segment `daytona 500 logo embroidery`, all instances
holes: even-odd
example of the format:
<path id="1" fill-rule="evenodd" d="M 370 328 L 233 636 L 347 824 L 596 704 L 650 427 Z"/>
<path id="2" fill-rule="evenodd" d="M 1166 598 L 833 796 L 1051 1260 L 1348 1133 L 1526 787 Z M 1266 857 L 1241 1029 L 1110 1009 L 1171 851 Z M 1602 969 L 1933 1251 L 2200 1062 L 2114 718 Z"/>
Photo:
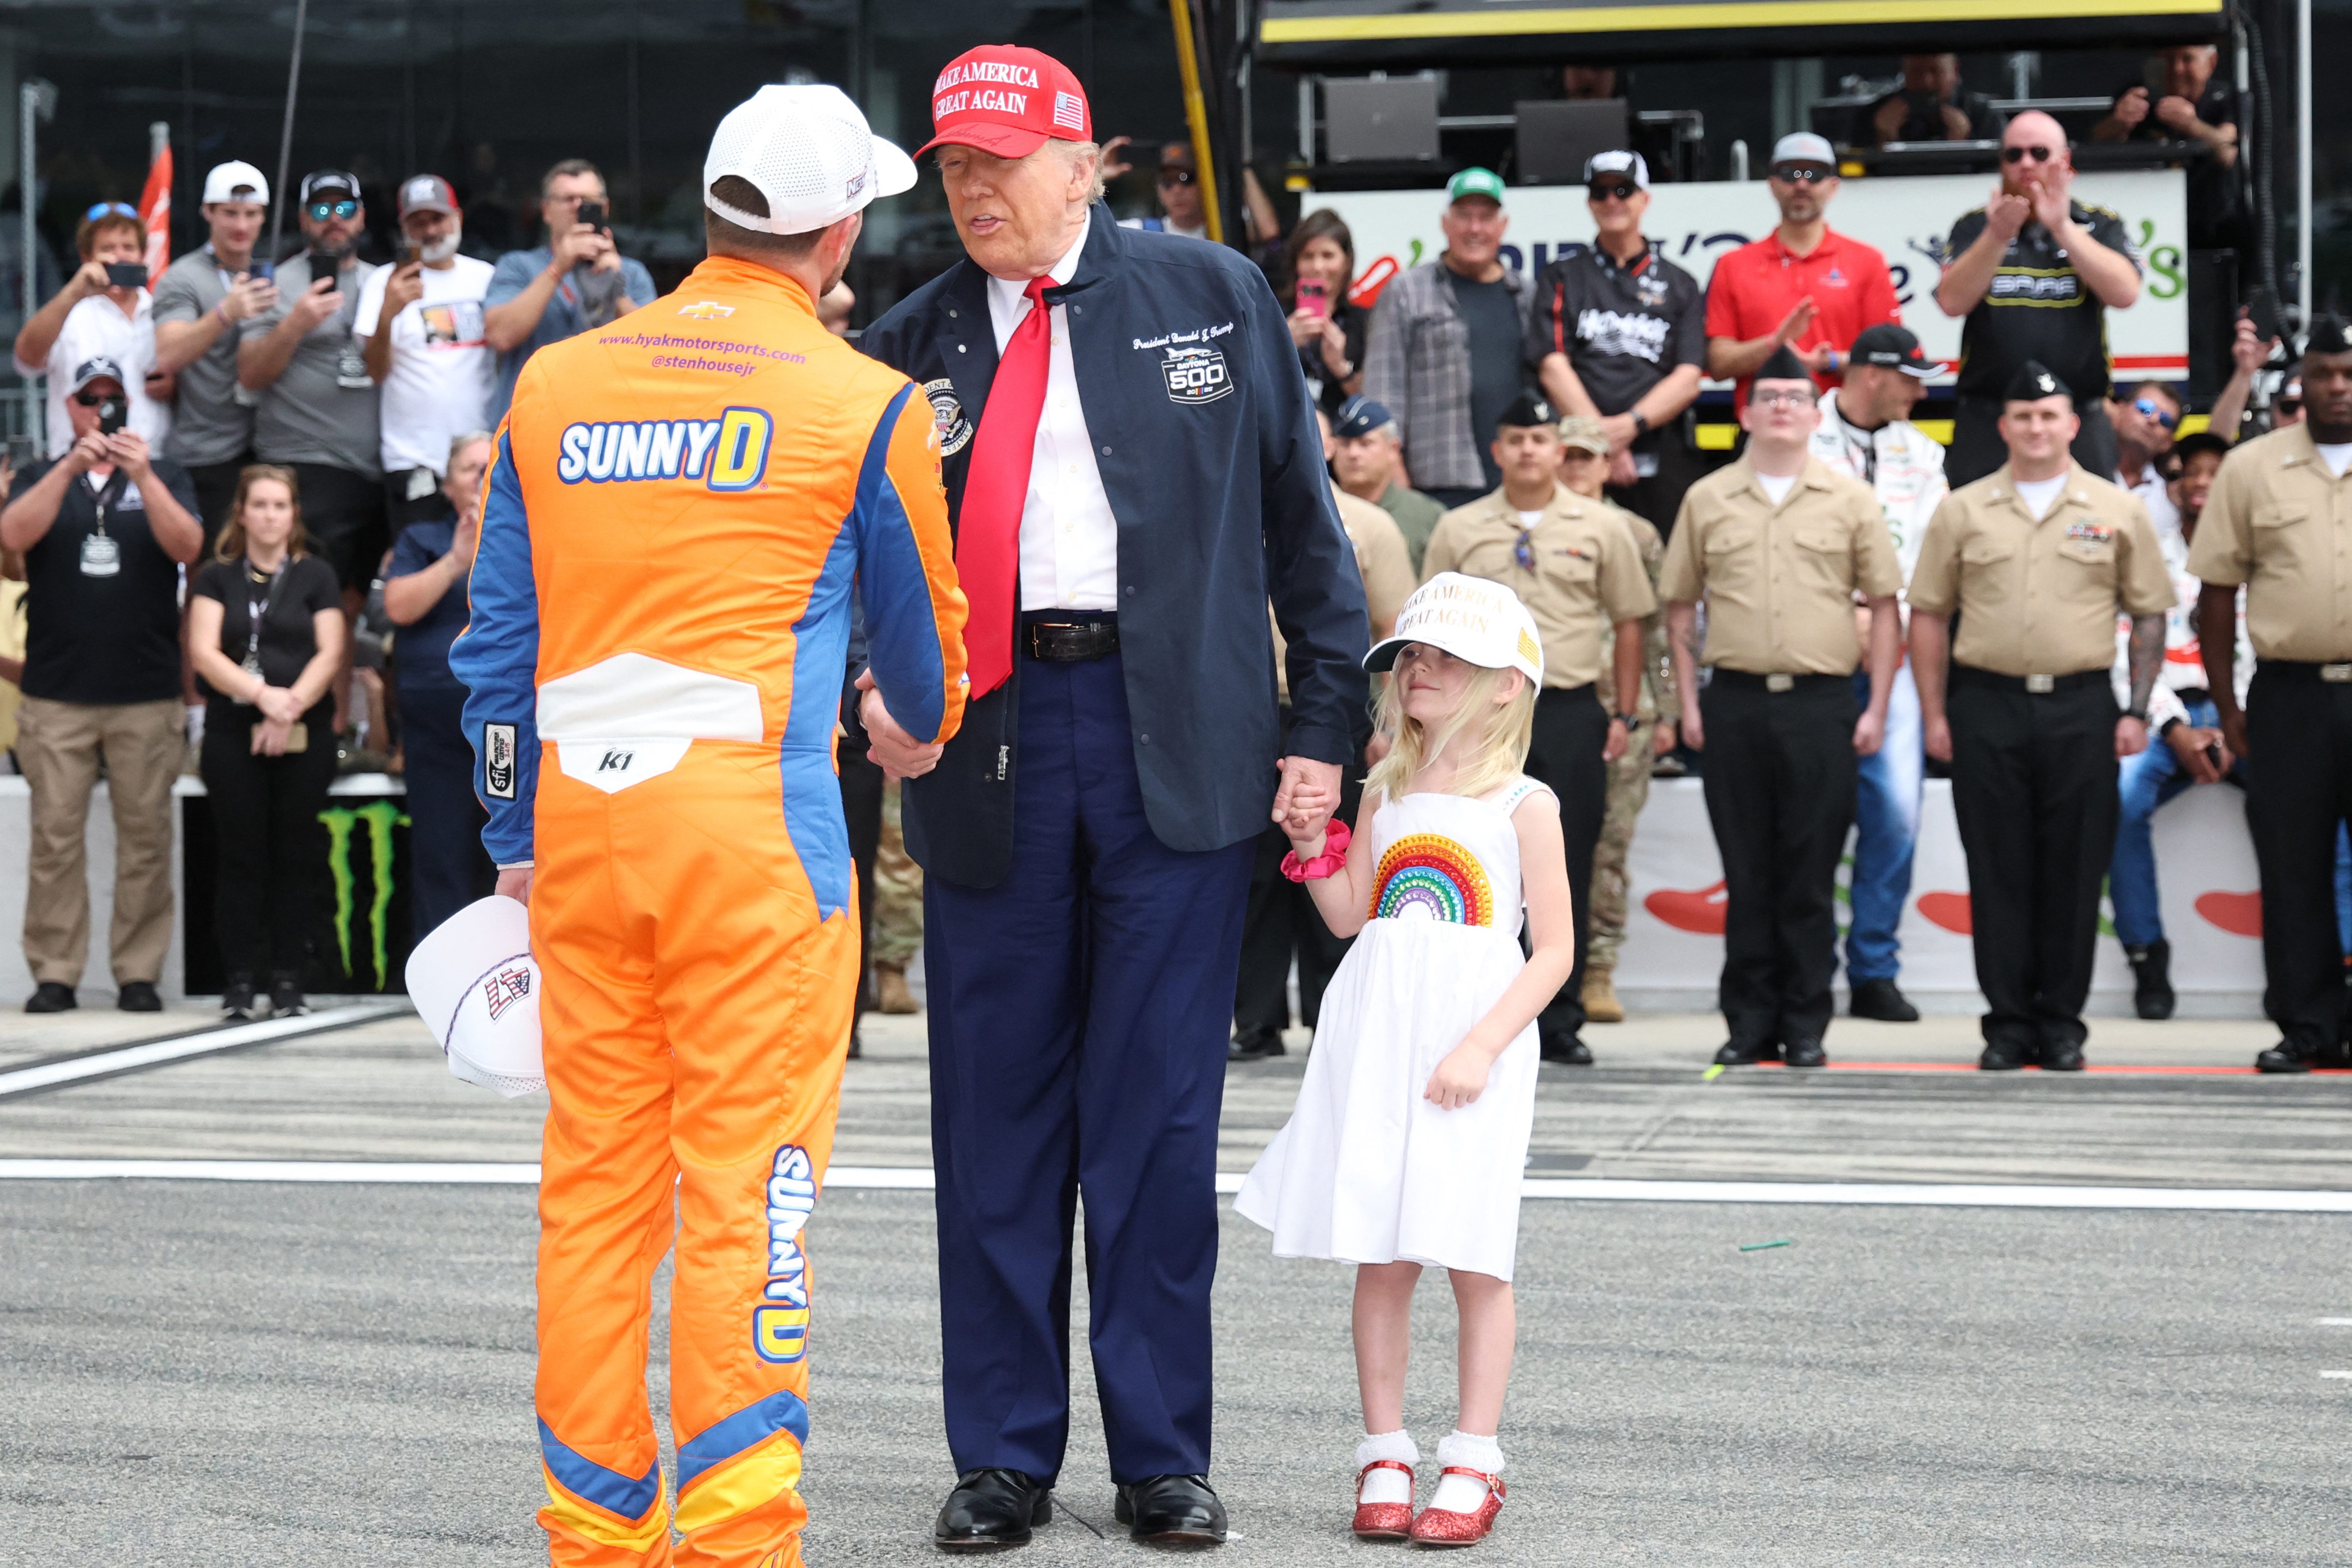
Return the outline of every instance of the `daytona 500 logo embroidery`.
<path id="1" fill-rule="evenodd" d="M 768 1249 L 767 1278 L 762 1291 L 765 1303 L 754 1310 L 753 1333 L 755 1353 L 765 1362 L 791 1364 L 804 1358 L 810 1314 L 805 1260 L 796 1239 L 814 1207 L 817 1193 L 811 1159 L 802 1147 L 789 1145 L 778 1148 L 765 1189 Z"/>
<path id="2" fill-rule="evenodd" d="M 565 485 L 701 477 L 715 493 L 753 489 L 764 476 L 773 423 L 764 410 L 737 407 L 725 410 L 719 419 L 571 423 L 561 434 L 557 476 Z"/>
<path id="3" fill-rule="evenodd" d="M 1166 348 L 1167 359 L 1160 367 L 1171 400 L 1180 404 L 1197 405 L 1219 399 L 1234 390 L 1222 350 L 1207 347 L 1171 346 Z"/>

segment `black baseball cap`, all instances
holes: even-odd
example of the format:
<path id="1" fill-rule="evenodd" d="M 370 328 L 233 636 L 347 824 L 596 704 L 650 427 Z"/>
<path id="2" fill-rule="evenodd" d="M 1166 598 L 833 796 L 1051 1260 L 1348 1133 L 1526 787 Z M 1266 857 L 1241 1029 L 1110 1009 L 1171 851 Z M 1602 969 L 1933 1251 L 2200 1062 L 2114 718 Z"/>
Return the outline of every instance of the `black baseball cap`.
<path id="1" fill-rule="evenodd" d="M 1898 370 L 1916 379 L 1926 380 L 1937 373 L 1937 364 L 1927 357 L 1916 335 L 1897 324 L 1883 323 L 1866 329 L 1855 338 L 1849 356 L 1853 364 Z"/>
<path id="2" fill-rule="evenodd" d="M 68 389 L 68 393 L 79 392 L 97 379 L 111 379 L 127 391 L 131 382 L 117 361 L 109 356 L 100 355 L 84 361 L 75 370 Z"/>
<path id="3" fill-rule="evenodd" d="M 322 170 L 307 174 L 300 184 L 299 204 L 306 207 L 316 200 L 362 199 L 359 178 L 346 171 Z"/>

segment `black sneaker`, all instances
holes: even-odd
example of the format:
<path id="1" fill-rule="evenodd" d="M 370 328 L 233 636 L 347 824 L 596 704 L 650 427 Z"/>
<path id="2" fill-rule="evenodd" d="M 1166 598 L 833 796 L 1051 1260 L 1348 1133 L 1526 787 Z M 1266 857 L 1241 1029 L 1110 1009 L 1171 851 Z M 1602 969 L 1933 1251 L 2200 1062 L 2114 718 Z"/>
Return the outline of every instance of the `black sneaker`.
<path id="1" fill-rule="evenodd" d="M 256 994 L 251 974 L 239 972 L 232 974 L 227 979 L 222 998 L 222 1007 L 226 1019 L 249 1021 L 255 1014 Z"/>
<path id="2" fill-rule="evenodd" d="M 1795 1038 L 1788 1040 L 1783 1047 L 1783 1062 L 1790 1068 L 1820 1068 L 1827 1065 L 1826 1052 L 1818 1039 Z"/>
<path id="3" fill-rule="evenodd" d="M 2284 1039 L 2278 1045 L 2261 1051 L 2256 1058 L 2255 1065 L 2258 1071 L 2264 1073 L 2305 1073 L 2311 1071 L 2315 1064 L 2315 1056 L 2297 1053 Z"/>
<path id="4" fill-rule="evenodd" d="M 44 981 L 38 983 L 35 991 L 25 1005 L 24 1010 L 30 1014 L 43 1014 L 61 1012 L 78 1008 L 78 998 L 74 988 L 60 982 Z"/>
<path id="5" fill-rule="evenodd" d="M 1722 1066 L 1749 1066 L 1780 1060 L 1780 1052 L 1778 1044 L 1770 1042 L 1727 1042 L 1715 1056 L 1715 1064 Z"/>
<path id="6" fill-rule="evenodd" d="M 148 981 L 132 980 L 121 983 L 118 995 L 118 1009 L 128 1012 L 159 1012 L 163 1010 L 163 1002 L 154 985 Z"/>
<path id="7" fill-rule="evenodd" d="M 270 1002 L 273 1017 L 290 1017 L 307 1014 L 310 1010 L 299 986 L 299 976 L 287 972 L 278 972 L 273 976 L 270 990 Z"/>
<path id="8" fill-rule="evenodd" d="M 1539 1060 L 1544 1062 L 1578 1066 L 1593 1066 L 1594 1058 L 1589 1047 L 1577 1035 L 1555 1035 L 1541 1038 L 1539 1041 Z"/>
<path id="9" fill-rule="evenodd" d="M 1918 1022 L 1920 1015 L 1916 1006 L 1908 1001 L 1891 977 L 1855 980 L 1852 987 L 1849 1011 L 1852 1017 L 1888 1022 L 1906 1023 Z"/>
<path id="10" fill-rule="evenodd" d="M 2126 947 L 2125 952 L 2135 977 L 2135 1008 L 2137 1018 L 2149 1020 L 2168 1019 L 2173 1016 L 2178 999 L 2168 978 L 2169 945 L 2168 940 L 2161 939 L 2141 947 Z"/>

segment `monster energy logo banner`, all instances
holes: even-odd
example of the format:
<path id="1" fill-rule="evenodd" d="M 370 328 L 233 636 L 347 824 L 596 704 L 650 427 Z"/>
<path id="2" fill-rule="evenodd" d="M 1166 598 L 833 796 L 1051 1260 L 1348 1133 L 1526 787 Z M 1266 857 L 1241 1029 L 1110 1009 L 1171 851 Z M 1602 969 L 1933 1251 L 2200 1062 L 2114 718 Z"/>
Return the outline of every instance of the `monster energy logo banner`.
<path id="1" fill-rule="evenodd" d="M 394 827 L 409 825 L 410 820 L 391 799 L 379 799 L 357 808 L 331 807 L 318 815 L 330 835 L 329 863 L 334 889 L 334 925 L 343 973 L 358 977 L 352 964 L 351 931 L 355 904 L 356 880 L 352 862 L 355 829 L 364 824 L 367 829 L 370 883 L 368 919 L 375 990 L 384 990 L 388 977 L 387 916 L 394 892 Z"/>

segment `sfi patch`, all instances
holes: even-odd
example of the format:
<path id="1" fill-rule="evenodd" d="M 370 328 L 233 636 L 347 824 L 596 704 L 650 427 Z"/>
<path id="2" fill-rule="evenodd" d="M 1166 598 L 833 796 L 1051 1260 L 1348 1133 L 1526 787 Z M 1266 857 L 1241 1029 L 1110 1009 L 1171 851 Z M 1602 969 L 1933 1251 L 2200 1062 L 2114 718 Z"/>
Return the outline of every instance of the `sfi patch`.
<path id="1" fill-rule="evenodd" d="M 484 770 L 484 792 L 489 798 L 511 801 L 517 800 L 517 727 L 509 723 L 486 723 L 483 727 L 482 757 Z"/>
<path id="2" fill-rule="evenodd" d="M 952 455 L 969 444 L 974 434 L 974 425 L 963 411 L 950 379 L 944 377 L 923 383 L 922 389 L 931 406 L 941 457 Z"/>
<path id="3" fill-rule="evenodd" d="M 1161 368 L 1170 399 L 1180 405 L 1199 405 L 1218 400 L 1234 390 L 1223 350 L 1213 347 L 1169 345 L 1164 350 L 1167 358 Z"/>

